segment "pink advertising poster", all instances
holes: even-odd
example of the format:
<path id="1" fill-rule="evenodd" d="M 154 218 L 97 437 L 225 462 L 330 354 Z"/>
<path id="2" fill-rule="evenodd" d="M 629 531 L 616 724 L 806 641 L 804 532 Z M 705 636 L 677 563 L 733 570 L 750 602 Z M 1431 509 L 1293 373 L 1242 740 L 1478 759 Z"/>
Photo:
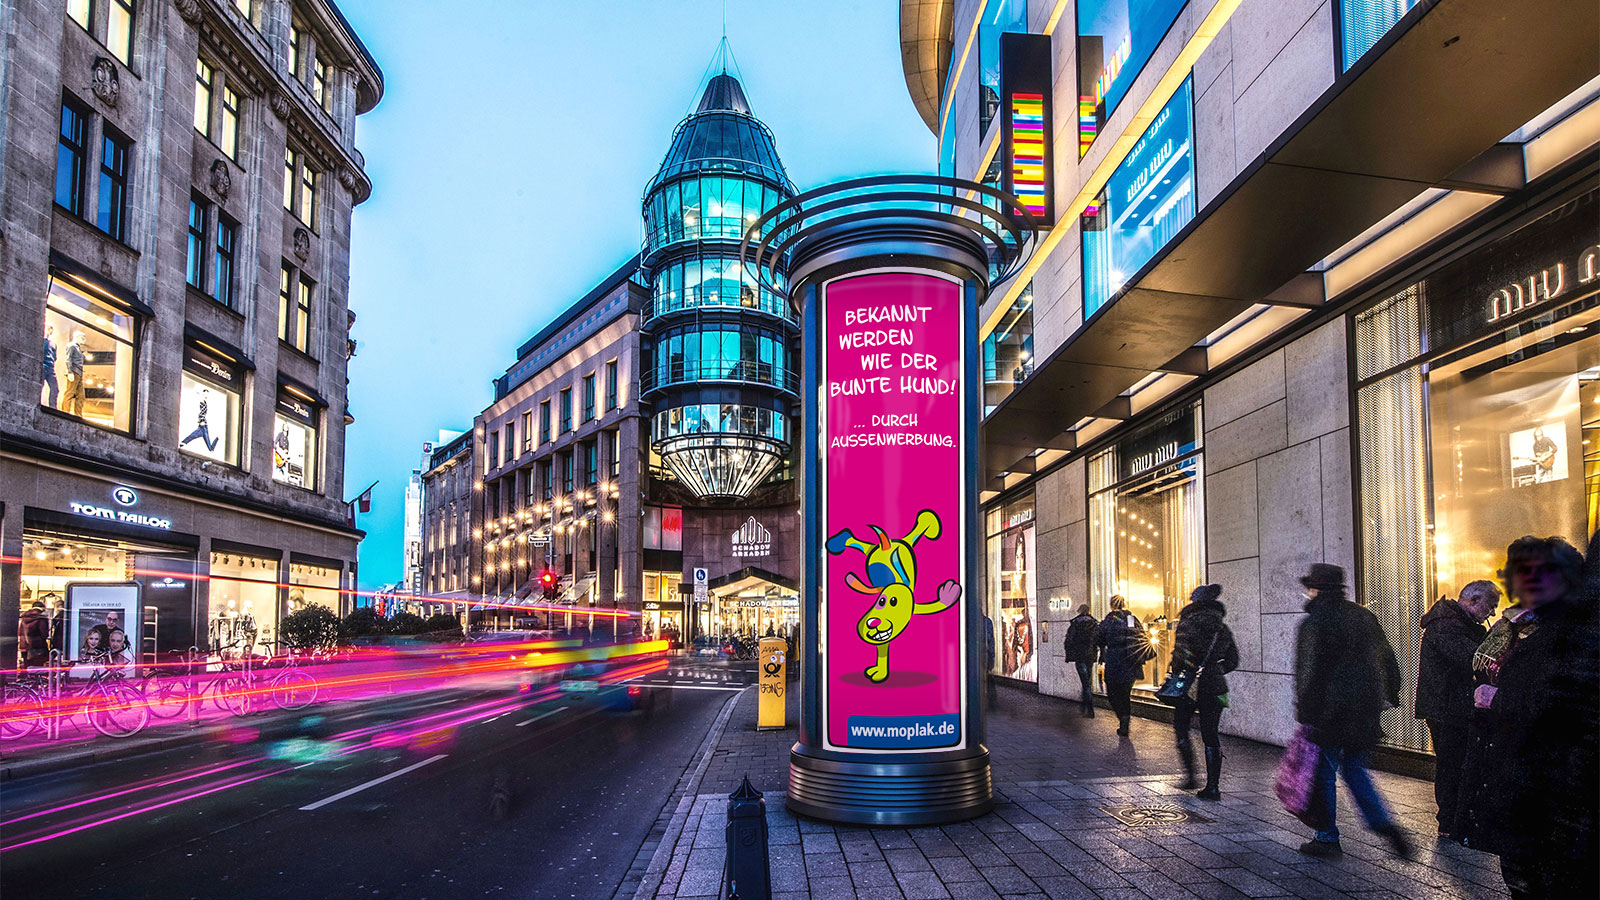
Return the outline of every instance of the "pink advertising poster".
<path id="1" fill-rule="evenodd" d="M 876 271 L 831 280 L 822 288 L 822 505 L 824 546 L 822 554 L 823 715 L 825 748 L 889 753 L 964 748 L 964 605 L 970 601 L 966 572 L 963 452 L 963 299 L 961 283 L 926 272 Z"/>

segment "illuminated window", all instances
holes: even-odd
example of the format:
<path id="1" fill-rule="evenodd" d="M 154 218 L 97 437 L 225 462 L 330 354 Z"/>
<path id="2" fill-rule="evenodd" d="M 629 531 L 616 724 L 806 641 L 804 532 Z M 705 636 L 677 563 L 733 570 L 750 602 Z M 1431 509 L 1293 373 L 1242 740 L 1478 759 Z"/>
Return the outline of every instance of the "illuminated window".
<path id="1" fill-rule="evenodd" d="M 292 213 L 294 212 L 296 173 L 299 163 L 299 153 L 291 147 L 286 148 L 283 188 L 283 208 Z"/>
<path id="2" fill-rule="evenodd" d="M 532 447 L 533 432 L 532 423 L 532 411 L 526 411 L 522 413 L 521 421 L 522 441 L 521 451 L 525 454 L 531 451 Z"/>
<path id="3" fill-rule="evenodd" d="M 41 405 L 100 427 L 123 431 L 130 430 L 136 364 L 134 315 L 58 278 L 52 278 L 48 290 L 43 342 Z"/>
<path id="4" fill-rule="evenodd" d="M 215 73 L 213 67 L 206 63 L 204 59 L 197 58 L 196 69 L 196 94 L 194 106 L 193 123 L 196 130 L 210 138 L 211 132 L 212 114 L 213 110 Z"/>
<path id="5" fill-rule="evenodd" d="M 111 0 L 109 7 L 109 16 L 106 46 L 124 65 L 131 65 L 132 48 L 133 40 L 134 0 Z"/>
<path id="6" fill-rule="evenodd" d="M 1342 70 L 1346 71 L 1371 49 L 1404 15 L 1417 5 L 1418 0 L 1341 0 L 1338 4 L 1340 12 L 1341 56 Z"/>
<path id="7" fill-rule="evenodd" d="M 242 422 L 242 392 L 244 380 L 242 368 L 200 347 L 185 344 L 181 379 L 177 437 L 179 451 L 230 465 L 238 465 Z"/>
<path id="8" fill-rule="evenodd" d="M 285 263 L 280 271 L 280 296 L 278 326 L 278 336 L 280 340 L 285 342 L 289 341 L 290 326 L 293 316 L 293 288 L 295 276 L 294 270 Z"/>
<path id="9" fill-rule="evenodd" d="M 301 166 L 300 191 L 300 205 L 298 215 L 299 219 L 310 229 L 316 230 L 317 224 L 317 193 L 318 173 L 307 162 Z"/>
<path id="10" fill-rule="evenodd" d="M 273 480 L 292 486 L 315 491 L 319 446 L 318 409 L 297 392 L 280 387 L 278 394 L 273 436 Z"/>
<path id="11" fill-rule="evenodd" d="M 68 0 L 67 5 L 68 16 L 79 25 L 87 31 L 91 28 L 93 9 L 93 0 Z"/>
<path id="12" fill-rule="evenodd" d="M 302 28 L 296 23 L 291 22 L 289 35 L 288 58 L 288 67 L 291 77 L 295 80 L 301 80 L 303 73 L 302 66 L 305 38 L 305 34 Z"/>
<path id="13" fill-rule="evenodd" d="M 294 346 L 303 352 L 309 352 L 312 329 L 312 299 L 314 287 L 313 283 L 302 275 L 298 283 L 297 300 L 297 317 Z"/>
<path id="14" fill-rule="evenodd" d="M 317 103 L 327 111 L 331 106 L 331 93 L 328 88 L 328 84 L 330 69 L 329 65 L 319 60 L 313 69 L 312 93 Z"/>
<path id="15" fill-rule="evenodd" d="M 218 139 L 220 148 L 229 158 L 237 159 L 237 152 L 240 123 L 240 99 L 238 93 L 225 85 L 222 91 L 222 111 Z"/>
<path id="16" fill-rule="evenodd" d="M 1086 153 L 1106 121 L 1115 111 L 1138 75 L 1185 5 L 1188 0 L 1081 0 L 1076 9 L 1079 69 L 1080 156 Z"/>

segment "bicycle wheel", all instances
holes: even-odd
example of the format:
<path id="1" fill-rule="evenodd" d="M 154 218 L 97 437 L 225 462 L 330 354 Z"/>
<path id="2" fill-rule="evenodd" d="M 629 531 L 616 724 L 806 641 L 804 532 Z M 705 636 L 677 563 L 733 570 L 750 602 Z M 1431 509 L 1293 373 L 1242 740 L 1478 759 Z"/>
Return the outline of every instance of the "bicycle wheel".
<path id="1" fill-rule="evenodd" d="M 213 699 L 217 706 L 236 716 L 244 716 L 250 714 L 252 703 L 248 685 L 244 678 L 236 675 L 228 675 L 215 682 Z"/>
<path id="2" fill-rule="evenodd" d="M 0 690 L 0 741 L 16 740 L 29 736 L 43 724 L 44 714 L 43 699 L 39 692 L 31 686 L 16 684 L 6 684 Z"/>
<path id="3" fill-rule="evenodd" d="M 316 680 L 307 673 L 296 670 L 289 670 L 279 675 L 273 682 L 271 695 L 274 703 L 284 710 L 298 710 L 310 705 L 316 698 L 318 687 Z"/>
<path id="4" fill-rule="evenodd" d="M 85 708 L 87 717 L 94 728 L 109 737 L 122 738 L 131 736 L 144 728 L 150 717 L 150 709 L 146 706 L 143 693 L 137 688 L 127 683 L 100 683 L 92 686 L 85 692 Z"/>
<path id="5" fill-rule="evenodd" d="M 152 715 L 161 718 L 174 718 L 180 716 L 187 710 L 189 702 L 189 694 L 187 686 L 178 677 L 162 676 L 154 676 L 143 680 L 141 687 L 146 704 Z"/>

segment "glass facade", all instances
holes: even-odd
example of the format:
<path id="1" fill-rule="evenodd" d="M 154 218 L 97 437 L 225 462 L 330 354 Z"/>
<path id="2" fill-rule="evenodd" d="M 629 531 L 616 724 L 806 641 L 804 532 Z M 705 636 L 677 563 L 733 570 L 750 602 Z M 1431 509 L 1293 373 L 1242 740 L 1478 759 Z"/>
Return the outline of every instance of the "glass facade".
<path id="1" fill-rule="evenodd" d="M 1410 710 L 1421 642 L 1418 620 L 1437 596 L 1457 597 L 1464 584 L 1479 579 L 1497 581 L 1507 545 L 1522 535 L 1559 535 L 1582 550 L 1600 522 L 1600 319 L 1600 202 L 1589 192 L 1359 313 L 1353 318 L 1362 534 L 1361 598 L 1378 614 L 1398 655 L 1405 682 L 1402 707 L 1385 714 L 1385 739 L 1400 746 L 1427 750 L 1428 734 Z"/>
<path id="2" fill-rule="evenodd" d="M 1340 0 L 1339 8 L 1341 39 L 1341 58 L 1342 70 L 1348 70 L 1390 30 L 1420 0 Z"/>
<path id="3" fill-rule="evenodd" d="M 1037 602 L 1037 566 L 1034 499 L 1031 495 L 988 510 L 985 515 L 986 551 L 985 614 L 992 623 L 996 644 L 993 674 L 1033 682 L 1038 681 L 1039 625 Z"/>
<path id="4" fill-rule="evenodd" d="M 1178 612 L 1205 577 L 1201 411 L 1197 404 L 1164 415 L 1089 460 L 1090 601 L 1096 617 L 1107 614 L 1112 595 L 1121 595 L 1148 635 L 1157 655 L 1145 667 L 1145 679 L 1134 688 L 1151 692 L 1165 678 Z"/>
<path id="5" fill-rule="evenodd" d="M 1032 372 L 1036 363 L 1033 354 L 1033 285 L 1030 281 L 1018 295 L 1010 309 L 983 342 L 984 414 L 988 414 L 1018 387 Z"/>
<path id="6" fill-rule="evenodd" d="M 749 381 L 795 390 L 797 374 L 792 370 L 788 337 L 776 330 L 726 323 L 719 327 L 714 325 L 677 327 L 658 333 L 655 338 L 654 368 L 647 375 L 644 386 L 646 390 L 678 383 L 705 381 Z"/>
<path id="7" fill-rule="evenodd" d="M 651 276 L 652 300 L 651 318 L 682 310 L 702 308 L 728 308 L 756 310 L 793 321 L 795 316 L 790 304 L 768 288 L 759 284 L 753 273 L 746 272 L 736 255 L 697 255 L 662 264 Z M 785 288 L 784 280 L 779 277 L 777 287 Z"/>
<path id="8" fill-rule="evenodd" d="M 1116 109 L 1179 14 L 1187 4 L 1187 0 L 1082 0 L 1076 7 L 1079 72 L 1079 156 L 1086 153 L 1107 120 Z"/>
<path id="9" fill-rule="evenodd" d="M 1192 104 L 1192 79 L 1186 79 L 1108 180 L 1107 186 L 1081 216 L 1081 227 L 1085 320 L 1111 299 L 1136 272 L 1152 259 L 1195 216 Z"/>
<path id="10" fill-rule="evenodd" d="M 1000 35 L 1007 32 L 1026 32 L 1028 28 L 1028 0 L 993 0 L 983 11 L 983 17 L 979 25 L 977 44 L 979 75 L 979 135 L 985 135 L 1000 106 Z"/>

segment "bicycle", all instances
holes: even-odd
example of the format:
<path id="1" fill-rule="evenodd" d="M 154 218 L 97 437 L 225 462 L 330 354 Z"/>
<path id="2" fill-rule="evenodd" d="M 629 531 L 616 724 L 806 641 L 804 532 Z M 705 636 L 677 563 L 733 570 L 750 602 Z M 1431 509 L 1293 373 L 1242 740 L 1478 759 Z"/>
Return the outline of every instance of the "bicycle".
<path id="1" fill-rule="evenodd" d="M 96 667 L 84 684 L 68 689 L 66 673 L 58 665 L 41 674 L 25 674 L 4 686 L 0 702 L 0 740 L 17 740 L 31 735 L 42 727 L 47 729 L 52 716 L 64 720 L 80 712 L 94 729 L 109 737 L 121 739 L 135 735 L 148 724 L 150 712 L 139 689 L 126 682 L 123 676 L 105 667 Z M 60 701 L 70 696 L 75 708 L 68 710 Z"/>
<path id="2" fill-rule="evenodd" d="M 280 641 L 270 644 L 286 648 L 277 672 L 266 684 L 267 694 L 280 709 L 291 711 L 302 709 L 314 702 L 320 686 L 314 677 L 300 668 L 303 646 Z"/>
<path id="3" fill-rule="evenodd" d="M 141 687 L 142 696 L 151 713 L 160 718 L 177 718 L 189 710 L 192 703 L 196 712 L 203 708 L 204 702 L 209 698 L 215 707 L 237 716 L 247 715 L 252 709 L 248 655 L 243 667 L 224 660 L 220 676 L 195 685 L 204 667 L 203 656 L 195 647 L 188 651 L 169 651 L 184 658 L 178 662 L 182 667 L 180 674 L 164 674 L 153 670 L 147 671 Z M 235 644 L 210 648 L 204 654 L 219 654 L 239 646 Z"/>

